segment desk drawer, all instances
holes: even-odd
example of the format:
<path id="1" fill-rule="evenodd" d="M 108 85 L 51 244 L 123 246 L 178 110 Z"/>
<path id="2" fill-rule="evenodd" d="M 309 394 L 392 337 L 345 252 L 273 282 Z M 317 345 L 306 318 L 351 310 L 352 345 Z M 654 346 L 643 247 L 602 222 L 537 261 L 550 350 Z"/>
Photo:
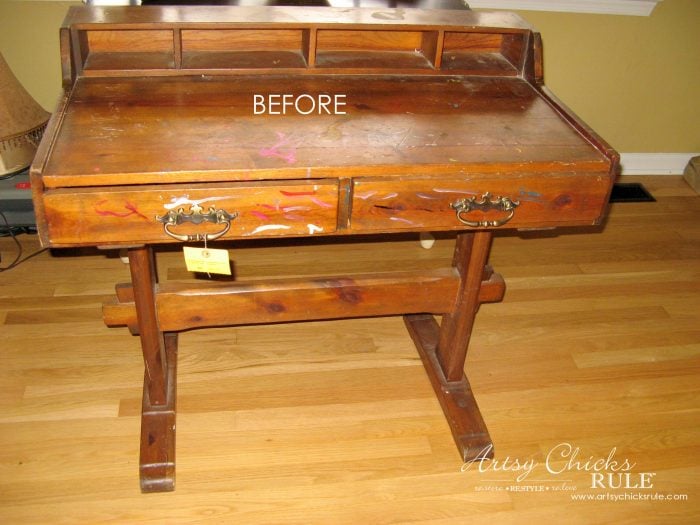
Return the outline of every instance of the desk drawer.
<path id="1" fill-rule="evenodd" d="M 336 180 L 233 183 L 60 189 L 47 191 L 44 196 L 44 212 L 52 246 L 60 246 L 156 243 L 177 242 L 168 232 L 176 236 L 192 236 L 190 240 L 203 240 L 203 235 L 214 237 L 226 229 L 221 239 L 248 237 L 309 235 L 335 232 L 337 225 L 338 188 Z M 222 211 L 223 220 L 216 222 L 213 216 Z M 167 225 L 168 217 L 173 217 L 172 223 Z"/>
<path id="2" fill-rule="evenodd" d="M 475 228 L 543 228 L 556 226 L 590 224 L 598 221 L 605 208 L 611 181 L 605 173 L 552 176 L 522 174 L 517 177 L 499 178 L 495 175 L 470 178 L 451 177 L 435 179 L 376 179 L 356 180 L 353 189 L 351 230 L 362 231 L 419 230 L 457 230 Z M 455 204 L 472 198 L 471 209 L 464 207 L 460 216 L 467 224 L 458 219 Z"/>

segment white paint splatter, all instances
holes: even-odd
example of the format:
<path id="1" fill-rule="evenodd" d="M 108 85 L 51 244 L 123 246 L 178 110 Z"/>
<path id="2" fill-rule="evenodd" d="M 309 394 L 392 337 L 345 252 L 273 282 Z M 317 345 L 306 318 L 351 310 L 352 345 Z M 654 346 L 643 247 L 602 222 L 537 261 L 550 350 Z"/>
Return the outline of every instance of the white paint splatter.
<path id="1" fill-rule="evenodd" d="M 355 197 L 359 198 L 360 199 L 365 200 L 371 197 L 377 193 L 377 191 L 371 191 L 363 194 L 355 193 Z"/>
<path id="2" fill-rule="evenodd" d="M 256 228 L 251 232 L 252 235 L 266 231 L 275 230 L 280 230 L 291 229 L 291 227 L 287 225 L 264 225 Z"/>
<path id="3" fill-rule="evenodd" d="M 394 217 L 390 217 L 389 219 L 393 221 L 396 221 L 405 223 L 410 225 L 414 225 L 416 224 L 412 221 L 404 218 Z"/>
<path id="4" fill-rule="evenodd" d="M 440 197 L 433 196 L 423 193 L 418 192 L 417 191 L 416 196 L 423 199 L 427 199 L 434 200 L 439 198 Z"/>
<path id="5" fill-rule="evenodd" d="M 313 224 L 307 224 L 307 227 L 309 231 L 309 234 L 315 234 L 313 233 L 323 232 L 323 228 L 315 225 Z"/>
<path id="6" fill-rule="evenodd" d="M 188 194 L 177 198 L 173 197 L 170 203 L 162 205 L 165 209 L 170 210 L 189 204 L 190 205 L 200 205 L 204 203 L 229 199 L 232 198 L 227 196 L 223 197 L 212 197 L 196 200 L 190 200 Z"/>

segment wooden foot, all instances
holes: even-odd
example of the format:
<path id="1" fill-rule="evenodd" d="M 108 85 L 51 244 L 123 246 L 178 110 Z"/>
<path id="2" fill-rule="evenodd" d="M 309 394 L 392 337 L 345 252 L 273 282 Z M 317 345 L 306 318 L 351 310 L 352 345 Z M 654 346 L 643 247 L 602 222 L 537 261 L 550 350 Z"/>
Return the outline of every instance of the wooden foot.
<path id="1" fill-rule="evenodd" d="M 141 428 L 140 463 L 140 483 L 142 492 L 162 492 L 175 490 L 175 431 L 176 409 L 176 381 L 177 333 L 165 333 L 164 337 L 167 360 L 167 395 L 165 404 L 157 405 L 152 404 L 150 400 L 147 374 L 144 381 Z"/>
<path id="2" fill-rule="evenodd" d="M 440 335 L 440 328 L 433 316 L 425 314 L 403 316 L 410 335 L 416 346 L 436 395 L 439 401 L 451 430 L 454 439 L 464 462 L 485 458 L 491 458 L 493 454 L 492 442 L 465 375 L 458 381 L 447 381 L 437 358 L 436 350 Z"/>

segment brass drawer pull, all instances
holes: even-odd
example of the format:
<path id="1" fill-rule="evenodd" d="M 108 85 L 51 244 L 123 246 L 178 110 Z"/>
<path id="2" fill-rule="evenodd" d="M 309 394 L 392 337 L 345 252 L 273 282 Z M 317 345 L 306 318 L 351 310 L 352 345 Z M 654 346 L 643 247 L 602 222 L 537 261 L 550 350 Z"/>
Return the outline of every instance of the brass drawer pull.
<path id="1" fill-rule="evenodd" d="M 156 216 L 156 220 L 164 225 L 164 230 L 167 235 L 177 240 L 185 242 L 212 241 L 218 239 L 228 232 L 232 221 L 238 216 L 237 212 L 230 213 L 221 209 L 216 210 L 214 207 L 210 207 L 206 213 L 202 213 L 203 209 L 196 203 L 191 205 L 189 214 L 185 212 L 184 208 L 179 208 L 177 211 L 171 210 L 163 216 Z M 215 233 L 201 234 L 178 234 L 171 231 L 171 228 L 178 225 L 187 222 L 197 225 L 206 222 L 210 222 L 216 224 L 223 224 L 224 226 L 221 230 Z"/>
<path id="2" fill-rule="evenodd" d="M 473 197 L 457 200 L 450 205 L 456 212 L 457 219 L 462 223 L 472 228 L 483 227 L 498 227 L 504 225 L 513 218 L 516 208 L 521 203 L 518 201 L 513 201 L 507 197 L 492 197 L 487 191 L 478 201 Z M 485 212 L 493 210 L 508 212 L 508 215 L 503 218 L 496 220 L 483 220 L 479 221 L 467 220 L 465 216 L 469 213 L 475 210 Z"/>

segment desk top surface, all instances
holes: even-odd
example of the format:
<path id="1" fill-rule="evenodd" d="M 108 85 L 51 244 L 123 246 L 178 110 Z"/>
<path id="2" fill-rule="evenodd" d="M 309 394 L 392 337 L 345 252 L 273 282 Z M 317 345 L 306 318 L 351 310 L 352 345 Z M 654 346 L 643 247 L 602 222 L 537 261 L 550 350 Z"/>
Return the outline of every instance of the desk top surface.
<path id="1" fill-rule="evenodd" d="M 46 187 L 305 178 L 336 176 L 374 176 L 432 172 L 470 173 L 482 170 L 503 171 L 516 178 L 518 171 L 609 171 L 609 161 L 535 88 L 521 78 L 438 76 L 264 76 L 246 75 L 229 77 L 205 76 L 185 77 L 79 78 L 65 106 L 43 178 Z M 267 98 L 271 94 L 344 96 L 343 114 L 302 115 L 289 107 L 287 115 L 254 114 L 254 94 Z M 309 98 L 300 101 L 300 108 L 307 111 L 311 103 Z"/>

